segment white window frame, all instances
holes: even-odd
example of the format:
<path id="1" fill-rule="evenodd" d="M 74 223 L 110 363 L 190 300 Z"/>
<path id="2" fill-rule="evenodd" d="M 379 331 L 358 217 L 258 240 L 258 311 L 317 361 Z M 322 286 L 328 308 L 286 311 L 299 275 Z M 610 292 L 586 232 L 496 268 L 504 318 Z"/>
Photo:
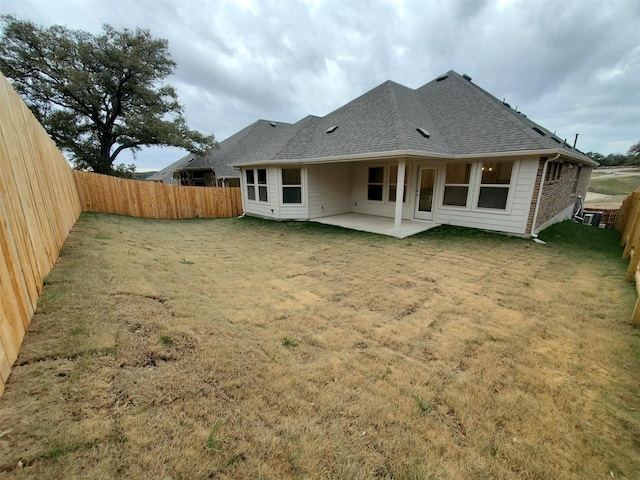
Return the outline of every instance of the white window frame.
<path id="1" fill-rule="evenodd" d="M 377 164 L 367 165 L 365 173 L 366 179 L 366 189 L 365 200 L 374 204 L 386 204 L 395 205 L 395 198 L 391 199 L 389 190 L 392 185 L 395 185 L 397 190 L 397 176 L 391 182 L 391 171 L 392 167 L 398 167 L 398 163 L 386 163 L 382 164 Z M 410 187 L 410 164 L 405 164 L 405 184 L 403 205 L 408 207 L 410 197 L 408 192 Z M 382 183 L 369 183 L 369 168 L 383 168 L 383 179 Z M 373 200 L 369 199 L 369 185 L 382 185 L 382 200 Z"/>
<path id="2" fill-rule="evenodd" d="M 289 167 L 285 166 L 278 169 L 280 197 L 279 201 L 281 206 L 286 207 L 290 206 L 292 207 L 305 206 L 305 191 L 304 187 L 305 183 L 305 169 L 301 167 L 295 166 Z M 296 169 L 300 171 L 300 184 L 296 185 L 285 185 L 283 179 L 283 170 L 293 170 Z M 284 198 L 284 188 L 300 188 L 300 202 L 296 203 L 285 203 Z"/>
<path id="3" fill-rule="evenodd" d="M 269 203 L 268 179 L 269 173 L 268 168 L 250 168 L 245 170 L 245 178 L 246 187 L 247 201 L 265 203 Z M 265 171 L 265 183 L 260 183 L 258 171 L 263 170 Z M 264 188 L 266 193 L 266 200 L 261 200 L 260 195 L 260 188 Z M 253 183 L 249 183 L 247 176 L 247 171 L 252 171 L 253 179 Z M 254 190 L 254 199 L 249 198 L 249 189 L 251 186 Z"/>
<path id="4" fill-rule="evenodd" d="M 386 178 L 387 174 L 387 170 L 384 164 L 376 164 L 372 165 L 366 165 L 366 201 L 371 202 L 375 204 L 381 204 L 385 203 L 385 186 L 387 183 Z M 382 183 L 373 183 L 369 182 L 369 173 L 371 168 L 383 168 Z M 382 198 L 379 200 L 374 200 L 369 198 L 369 185 L 381 185 L 382 189 Z"/>
<path id="5" fill-rule="evenodd" d="M 515 187 L 515 181 L 519 168 L 519 160 L 492 160 L 490 161 L 477 161 L 476 178 L 476 187 L 474 188 L 473 203 L 473 210 L 495 213 L 511 213 L 513 194 Z M 483 167 L 487 164 L 495 164 L 498 163 L 513 163 L 509 184 L 482 184 L 482 177 Z M 480 195 L 480 191 L 482 187 L 504 188 L 509 190 L 508 191 L 505 208 L 503 209 L 484 207 L 478 206 Z"/>
<path id="6" fill-rule="evenodd" d="M 386 164 L 385 172 L 386 170 L 387 181 L 385 187 L 386 199 L 386 203 L 389 203 L 395 205 L 395 195 L 392 200 L 390 193 L 390 189 L 392 185 L 396 185 L 396 193 L 397 191 L 397 170 L 396 172 L 396 177 L 392 183 L 392 178 L 391 171 L 394 166 L 398 169 L 399 167 L 397 163 Z M 410 186 L 409 182 L 411 173 L 410 164 L 405 164 L 405 170 L 404 183 L 405 181 L 404 194 L 403 205 L 408 205 L 409 197 L 408 191 Z"/>
<path id="7" fill-rule="evenodd" d="M 471 210 L 473 198 L 474 183 L 476 171 L 477 162 L 471 161 L 464 161 L 466 162 L 445 163 L 442 169 L 442 192 L 439 203 L 439 207 L 446 209 L 461 210 Z M 469 183 L 465 184 L 447 184 L 446 182 L 447 168 L 451 165 L 465 165 L 470 163 Z M 467 187 L 467 196 L 465 205 L 449 205 L 444 203 L 447 186 L 456 187 Z"/>

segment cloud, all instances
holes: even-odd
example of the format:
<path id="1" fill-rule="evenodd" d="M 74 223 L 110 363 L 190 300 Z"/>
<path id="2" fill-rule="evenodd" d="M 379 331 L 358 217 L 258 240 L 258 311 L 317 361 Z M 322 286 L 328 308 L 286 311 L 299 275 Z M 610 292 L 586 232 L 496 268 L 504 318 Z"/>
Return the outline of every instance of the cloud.
<path id="1" fill-rule="evenodd" d="M 450 69 L 471 75 L 476 83 L 500 99 L 505 98 L 544 126 L 569 139 L 580 132 L 579 148 L 606 153 L 621 152 L 640 139 L 640 97 L 637 80 L 640 76 L 639 3 L 598 0 L 564 1 L 476 0 L 436 1 L 416 0 L 342 1 L 338 0 L 258 1 L 100 0 L 3 0 L 0 13 L 11 13 L 43 25 L 61 24 L 98 33 L 104 22 L 119 28 L 147 28 L 156 37 L 167 38 L 177 67 L 170 82 L 175 85 L 190 126 L 223 139 L 260 118 L 293 122 L 309 114 L 324 115 L 389 79 L 415 89 Z M 152 149 L 138 154 L 139 168 L 162 167 L 183 155 L 180 151 Z"/>

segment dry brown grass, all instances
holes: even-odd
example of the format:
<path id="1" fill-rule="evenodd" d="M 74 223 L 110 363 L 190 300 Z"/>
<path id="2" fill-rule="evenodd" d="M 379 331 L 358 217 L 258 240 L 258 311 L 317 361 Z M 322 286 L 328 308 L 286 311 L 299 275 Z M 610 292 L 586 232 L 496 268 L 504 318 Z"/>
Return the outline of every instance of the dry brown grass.
<path id="1" fill-rule="evenodd" d="M 461 230 L 432 231 L 404 241 L 325 227 L 251 220 L 157 221 L 102 215 L 83 215 L 74 229 L 47 284 L 21 354 L 0 401 L 0 478 L 242 478 L 533 479 L 638 478 L 640 470 L 640 335 L 628 322 L 635 297 L 634 289 L 623 281 L 625 267 L 618 250 L 598 252 L 587 242 L 573 245 L 552 236 L 548 245 Z"/>

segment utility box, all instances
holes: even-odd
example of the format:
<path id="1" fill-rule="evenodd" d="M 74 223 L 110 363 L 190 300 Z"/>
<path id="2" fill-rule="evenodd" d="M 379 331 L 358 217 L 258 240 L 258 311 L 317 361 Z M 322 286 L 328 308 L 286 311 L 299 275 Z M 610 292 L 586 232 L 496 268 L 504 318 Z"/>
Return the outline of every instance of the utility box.
<path id="1" fill-rule="evenodd" d="M 602 217 L 603 213 L 602 211 L 598 211 L 584 210 L 583 215 L 583 224 L 588 224 L 592 226 L 599 227 Z"/>

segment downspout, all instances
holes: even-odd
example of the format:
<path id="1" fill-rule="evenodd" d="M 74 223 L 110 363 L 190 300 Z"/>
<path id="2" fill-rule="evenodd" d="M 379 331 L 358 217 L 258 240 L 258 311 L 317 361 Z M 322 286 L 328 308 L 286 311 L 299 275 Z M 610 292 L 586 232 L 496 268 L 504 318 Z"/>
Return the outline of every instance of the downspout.
<path id="1" fill-rule="evenodd" d="M 542 175 L 535 209 L 534 214 L 531 231 L 531 237 L 538 243 L 546 243 L 536 237 L 538 237 L 537 233 L 535 233 L 537 217 L 539 212 L 540 202 L 542 195 L 547 168 L 549 163 L 556 160 L 560 157 L 560 153 L 558 153 L 553 157 L 547 159 L 543 167 Z"/>

